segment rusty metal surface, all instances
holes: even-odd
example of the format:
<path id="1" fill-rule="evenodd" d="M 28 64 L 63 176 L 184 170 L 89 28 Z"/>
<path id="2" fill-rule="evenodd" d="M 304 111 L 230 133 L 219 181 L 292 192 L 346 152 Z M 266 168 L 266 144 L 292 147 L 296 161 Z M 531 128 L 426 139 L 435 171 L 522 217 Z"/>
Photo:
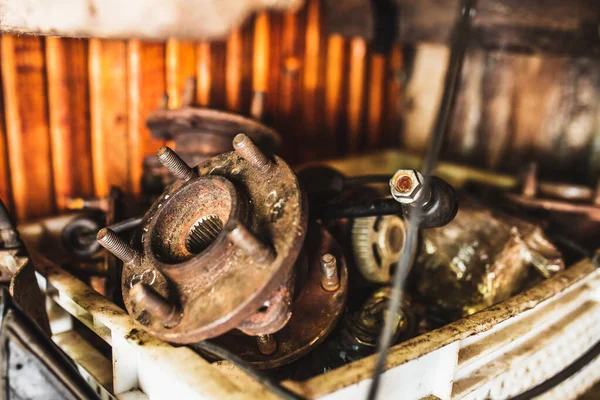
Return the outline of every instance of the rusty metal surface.
<path id="1" fill-rule="evenodd" d="M 277 349 L 272 355 L 266 355 L 261 353 L 254 337 L 248 336 L 235 331 L 214 339 L 216 343 L 223 345 L 235 353 L 241 356 L 257 368 L 264 369 L 277 367 L 291 362 L 299 358 L 321 343 L 334 328 L 343 311 L 346 300 L 348 280 L 346 262 L 341 248 L 335 239 L 324 229 L 314 223 L 309 229 L 306 240 L 305 249 L 308 256 L 308 271 L 307 278 L 292 305 L 291 319 L 282 329 L 273 335 L 277 343 Z M 340 280 L 339 289 L 332 291 L 326 291 L 321 284 L 322 277 L 320 259 L 323 254 L 331 254 L 336 258 Z"/>
<path id="2" fill-rule="evenodd" d="M 182 343 L 196 342 L 225 333 L 245 321 L 245 329 L 249 329 L 247 319 L 261 308 L 281 285 L 289 279 L 303 242 L 307 223 L 306 202 L 295 175 L 288 165 L 278 157 L 269 158 L 270 168 L 263 172 L 236 152 L 229 152 L 210 159 L 195 168 L 198 177 L 185 181 L 175 181 L 153 205 L 144 218 L 139 236 L 134 245 L 141 257 L 124 265 L 122 281 L 123 297 L 127 309 L 147 330 L 166 341 Z M 178 308 L 182 318 L 176 326 L 166 327 L 161 319 L 150 316 L 145 308 L 132 301 L 129 290 L 139 281 L 147 285 Z M 197 223 L 204 230 L 208 216 L 215 222 L 206 248 L 193 253 L 186 245 L 186 240 Z M 272 257 L 258 257 L 247 245 L 248 235 L 274 250 Z M 281 327 L 282 318 L 275 318 L 271 324 L 263 325 L 261 334 L 274 332 Z M 242 233 L 243 239 L 235 238 Z"/>
<path id="3" fill-rule="evenodd" d="M 214 156 L 233 150 L 232 143 L 233 137 L 243 131 L 261 150 L 270 155 L 274 154 L 279 150 L 281 143 L 280 135 L 274 130 L 257 120 L 240 114 L 214 109 L 189 105 L 176 109 L 157 109 L 148 116 L 146 124 L 153 137 L 163 140 L 172 140 L 180 157 L 190 165 L 197 165 Z M 144 174 L 145 190 L 149 192 L 156 191 L 155 185 L 162 191 L 163 186 L 172 183 L 172 178 L 153 157 L 147 157 L 144 161 Z"/>
<path id="4" fill-rule="evenodd" d="M 503 194 L 506 199 L 527 209 L 539 210 L 543 210 L 564 215 L 581 216 L 595 222 L 600 222 L 600 198 L 599 193 L 600 185 L 596 189 L 572 183 L 558 182 L 546 182 L 538 180 L 538 169 L 536 163 L 531 163 L 521 183 L 521 189 L 520 193 L 507 192 Z"/>

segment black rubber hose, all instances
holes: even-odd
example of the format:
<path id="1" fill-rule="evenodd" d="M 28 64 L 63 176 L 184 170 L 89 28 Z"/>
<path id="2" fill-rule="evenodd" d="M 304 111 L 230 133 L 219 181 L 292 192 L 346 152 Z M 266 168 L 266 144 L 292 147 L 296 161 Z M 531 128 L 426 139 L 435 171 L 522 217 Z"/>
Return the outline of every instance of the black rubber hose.
<path id="1" fill-rule="evenodd" d="M 208 341 L 204 341 L 189 345 L 193 349 L 202 350 L 229 362 L 249 375 L 260 384 L 281 398 L 287 400 L 304 400 L 303 397 L 282 386 L 278 383 L 273 381 L 266 375 L 255 368 L 240 357 L 234 354 L 228 350 L 220 346 Z"/>

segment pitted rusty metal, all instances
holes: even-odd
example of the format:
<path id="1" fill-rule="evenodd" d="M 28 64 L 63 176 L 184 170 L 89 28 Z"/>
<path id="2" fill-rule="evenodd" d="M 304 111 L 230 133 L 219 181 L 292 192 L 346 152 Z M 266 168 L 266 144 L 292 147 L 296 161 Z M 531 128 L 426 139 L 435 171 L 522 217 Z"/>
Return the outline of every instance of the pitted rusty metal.
<path id="1" fill-rule="evenodd" d="M 177 109 L 158 109 L 151 113 L 146 121 L 147 125 L 153 136 L 160 139 L 173 141 L 180 157 L 190 165 L 197 165 L 214 156 L 233 150 L 232 140 L 238 133 L 243 132 L 267 155 L 275 154 L 279 149 L 281 141 L 280 135 L 276 131 L 253 118 L 230 112 L 202 107 L 188 105 Z M 149 194 L 157 194 L 163 191 L 165 187 L 173 182 L 173 178 L 154 157 L 146 157 L 144 161 L 144 175 L 143 182 L 144 190 Z M 188 92 L 195 93 L 195 88 L 189 88 Z"/>
<path id="2" fill-rule="evenodd" d="M 270 158 L 272 165 L 268 171 L 260 170 L 235 152 L 228 152 L 203 162 L 194 169 L 199 177 L 173 183 L 153 205 L 145 216 L 133 246 L 140 256 L 135 261 L 124 265 L 122 283 L 124 301 L 127 309 L 148 331 L 166 341 L 181 343 L 191 343 L 217 336 L 241 325 L 248 331 L 258 334 L 272 333 L 281 328 L 289 318 L 272 318 L 268 321 L 252 318 L 265 303 L 271 301 L 274 315 L 289 315 L 289 299 L 293 294 L 293 269 L 304 241 L 307 222 L 307 204 L 297 179 L 290 167 L 278 157 Z M 130 295 L 131 288 L 140 281 L 176 307 L 180 315 L 178 324 L 167 327 L 162 319 L 148 313 L 147 307 L 134 301 Z M 273 298 L 283 284 L 288 293 L 277 301 Z M 239 235 L 249 234 L 257 243 L 239 242 Z M 190 235 L 195 237 L 190 245 Z"/>
<path id="3" fill-rule="evenodd" d="M 291 317 L 288 323 L 280 330 L 272 335 L 272 339 L 276 342 L 276 350 L 269 354 L 263 352 L 260 345 L 254 337 L 245 335 L 238 331 L 233 331 L 212 340 L 240 356 L 257 368 L 266 369 L 278 367 L 297 360 L 323 341 L 335 327 L 344 309 L 347 297 L 348 283 L 348 276 L 346 263 L 341 247 L 337 242 L 327 231 L 316 224 L 311 224 L 303 251 L 306 255 L 308 269 L 304 277 L 298 276 L 298 280 L 302 280 L 291 308 Z M 339 287 L 335 290 L 328 291 L 322 287 L 322 280 L 321 257 L 326 254 L 330 254 L 335 257 L 339 279 Z"/>
<path id="4" fill-rule="evenodd" d="M 177 109 L 158 109 L 151 113 L 145 122 L 154 137 L 166 140 L 173 140 L 176 148 L 183 159 L 195 165 L 213 156 L 232 150 L 232 140 L 238 133 L 243 132 L 260 148 L 267 154 L 272 154 L 278 150 L 281 140 L 278 133 L 255 119 L 231 112 L 201 107 L 184 107 Z"/>

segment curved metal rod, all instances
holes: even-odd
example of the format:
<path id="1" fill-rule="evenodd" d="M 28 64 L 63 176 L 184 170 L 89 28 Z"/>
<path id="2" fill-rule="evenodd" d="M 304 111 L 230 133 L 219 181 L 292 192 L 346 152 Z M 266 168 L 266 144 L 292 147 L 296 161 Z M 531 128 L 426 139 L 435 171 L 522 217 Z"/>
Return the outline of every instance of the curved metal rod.
<path id="1" fill-rule="evenodd" d="M 461 0 L 458 16 L 453 29 L 450 58 L 448 68 L 445 76 L 443 93 L 435 124 L 421 172 L 425 175 L 424 190 L 429 189 L 431 182 L 431 175 L 437 163 L 443 140 L 450 118 L 462 69 L 463 62 L 470 36 L 471 26 L 471 18 L 474 13 L 475 0 Z M 398 263 L 394 279 L 387 317 L 378 342 L 378 349 L 379 353 L 373 373 L 372 383 L 369 389 L 367 400 L 376 400 L 385 361 L 392 341 L 394 325 L 402 298 L 402 290 L 415 256 L 418 234 L 418 224 L 422 211 L 422 207 L 418 207 L 410 217 L 407 232 L 405 249 Z"/>

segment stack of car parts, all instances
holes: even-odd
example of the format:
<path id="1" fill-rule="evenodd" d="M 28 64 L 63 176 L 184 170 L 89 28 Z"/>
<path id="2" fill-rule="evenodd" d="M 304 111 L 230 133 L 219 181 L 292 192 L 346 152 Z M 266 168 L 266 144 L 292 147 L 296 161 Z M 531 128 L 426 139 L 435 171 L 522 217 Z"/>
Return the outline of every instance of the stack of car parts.
<path id="1" fill-rule="evenodd" d="M 272 376 L 305 380 L 350 363 L 361 366 L 361 359 L 375 353 L 390 299 L 390 286 L 399 257 L 404 253 L 408 218 L 418 205 L 423 210 L 417 221 L 422 230 L 416 267 L 393 325 L 393 343 L 406 342 L 431 330 L 456 320 L 504 300 L 564 270 L 564 262 L 560 251 L 544 234 L 539 226 L 469 199 L 462 201 L 458 212 L 458 198 L 452 186 L 435 176 L 428 191 L 423 188 L 423 177 L 414 169 L 399 169 L 396 173 L 351 177 L 325 165 L 303 168 L 298 175 L 280 158 L 260 149 L 248 135 L 236 134 L 231 141 L 233 149 L 205 159 L 192 168 L 168 146 L 158 150 L 157 159 L 174 177 L 143 216 L 119 221 L 105 216 L 111 223 L 97 234 L 98 242 L 122 262 L 119 275 L 122 304 L 138 326 L 126 335 L 126 341 L 147 342 L 138 329 L 168 343 L 188 345 L 209 361 L 236 355 L 256 369 L 270 369 Z M 99 253 L 89 235 L 99 228 L 98 220 L 81 213 L 34 222 L 22 228 L 28 247 L 62 265 L 72 265 L 76 257 L 93 258 Z M 80 276 L 106 274 L 106 263 L 89 261 L 73 271 Z M 227 352 L 218 354 L 202 343 L 212 343 Z M 100 325 L 83 323 L 104 338 Z M 69 302 L 57 298 L 59 304 L 69 310 Z M 55 271 L 43 261 L 41 271 Z M 135 228 L 129 240 L 121 233 Z M 52 242 L 55 253 L 48 253 L 47 244 Z M 75 304 L 82 298 L 65 295 Z M 61 277 L 54 281 L 60 288 Z"/>

